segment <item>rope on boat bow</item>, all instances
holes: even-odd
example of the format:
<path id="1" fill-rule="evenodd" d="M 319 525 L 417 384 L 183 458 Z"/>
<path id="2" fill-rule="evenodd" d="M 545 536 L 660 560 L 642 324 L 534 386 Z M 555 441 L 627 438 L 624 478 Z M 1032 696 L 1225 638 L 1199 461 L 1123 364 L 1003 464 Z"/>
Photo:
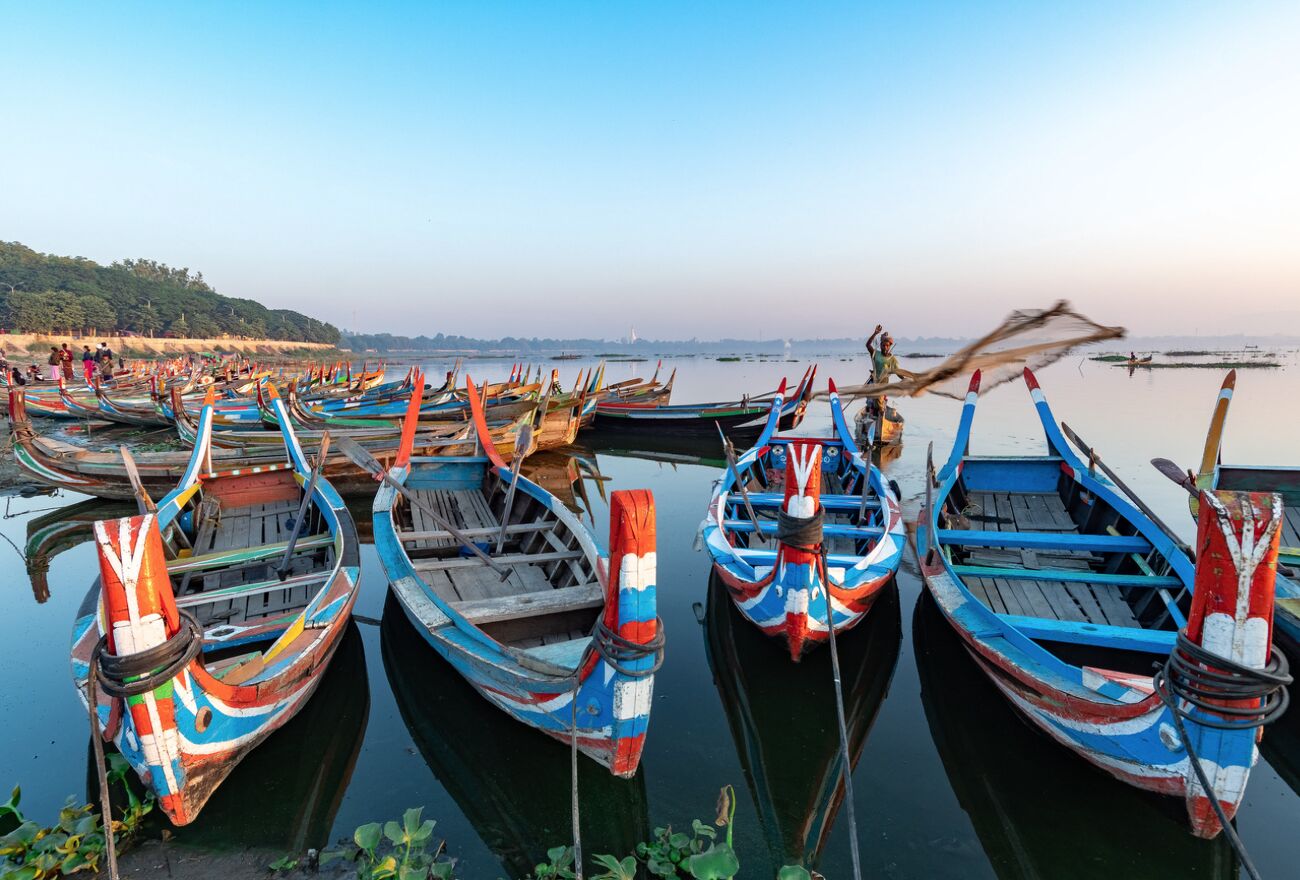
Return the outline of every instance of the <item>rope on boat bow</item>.
<path id="1" fill-rule="evenodd" d="M 119 698 L 135 696 L 155 690 L 183 670 L 202 650 L 202 631 L 194 617 L 183 610 L 179 612 L 181 626 L 177 632 L 160 645 L 129 655 L 115 655 L 107 651 L 107 635 L 100 638 L 92 653 L 91 671 L 106 694 Z"/>
<path id="2" fill-rule="evenodd" d="M 1225 730 L 1241 730 L 1261 727 L 1275 720 L 1285 712 L 1290 702 L 1287 687 L 1293 681 L 1286 656 L 1273 645 L 1268 664 L 1263 668 L 1253 668 L 1214 654 L 1191 641 L 1180 630 L 1174 650 L 1163 664 L 1156 663 L 1153 678 L 1154 690 L 1169 710 L 1201 786 L 1205 792 L 1225 834 L 1249 876 L 1255 880 L 1262 879 L 1236 831 L 1227 818 L 1184 726 L 1184 718 L 1206 727 Z M 1230 701 L 1258 701 L 1258 705 L 1238 706 L 1221 704 Z M 1193 708 L 1212 714 L 1191 714 Z"/>
<path id="3" fill-rule="evenodd" d="M 814 549 L 823 543 L 824 508 L 820 508 L 810 517 L 800 517 L 789 514 L 783 509 L 778 509 L 777 524 L 777 538 L 782 543 L 793 546 Z"/>

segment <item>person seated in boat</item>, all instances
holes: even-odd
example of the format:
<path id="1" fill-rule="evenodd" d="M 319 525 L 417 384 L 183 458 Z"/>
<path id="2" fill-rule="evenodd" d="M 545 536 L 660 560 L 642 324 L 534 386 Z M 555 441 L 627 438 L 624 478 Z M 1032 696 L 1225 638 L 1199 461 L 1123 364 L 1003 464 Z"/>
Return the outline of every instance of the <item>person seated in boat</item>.
<path id="1" fill-rule="evenodd" d="M 1136 362 L 1138 359 L 1135 352 L 1131 351 L 1129 357 L 1129 362 Z"/>
<path id="2" fill-rule="evenodd" d="M 36 382 L 43 381 L 39 366 L 36 364 L 30 364 L 27 374 L 29 381 Z"/>
<path id="3" fill-rule="evenodd" d="M 24 386 L 27 384 L 27 380 L 23 375 L 21 368 L 17 367 L 13 367 L 10 371 L 10 383 L 17 386 Z"/>

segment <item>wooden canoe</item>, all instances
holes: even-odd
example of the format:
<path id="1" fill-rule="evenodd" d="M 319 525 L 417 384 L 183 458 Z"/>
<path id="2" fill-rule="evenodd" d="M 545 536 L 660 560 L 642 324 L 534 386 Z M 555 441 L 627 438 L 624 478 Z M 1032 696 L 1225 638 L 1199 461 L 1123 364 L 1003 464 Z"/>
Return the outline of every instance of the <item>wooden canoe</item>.
<path id="1" fill-rule="evenodd" d="M 84 703 L 90 703 L 89 678 L 99 650 L 104 652 L 93 704 L 100 728 L 157 796 L 162 811 L 176 826 L 192 822 L 213 792 L 247 754 L 300 710 L 315 690 L 350 619 L 359 580 L 359 542 L 345 503 L 325 478 L 314 477 L 285 417 L 281 424 L 289 468 L 260 473 L 212 473 L 207 465 L 211 407 L 201 415 L 203 434 L 182 480 L 152 511 L 95 525 L 101 575 L 74 623 L 71 652 L 74 680 Z M 163 653 L 151 674 L 129 672 L 132 657 L 142 652 Z"/>
<path id="2" fill-rule="evenodd" d="M 714 491 L 702 529 L 703 543 L 712 557 L 713 567 L 741 613 L 763 632 L 782 641 L 794 662 L 828 639 L 831 624 L 838 634 L 859 624 L 900 565 L 906 538 L 898 496 L 875 465 L 862 457 L 848 428 L 833 381 L 829 386 L 833 429 L 828 437 L 790 437 L 775 433 L 784 404 L 780 390 L 771 403 L 768 423 L 754 445 L 723 471 Z M 782 536 L 782 521 L 790 517 L 803 518 L 815 524 L 814 535 Z M 825 590 L 830 589 L 831 615 L 826 607 Z"/>
<path id="3" fill-rule="evenodd" d="M 1273 590 L 1269 542 L 1279 526 L 1280 505 L 1272 495 L 1206 494 L 1198 539 L 1203 564 L 1196 568 L 1171 535 L 1069 448 L 1032 371 L 1023 372 L 1047 441 L 1045 456 L 975 456 L 968 453 L 971 423 L 978 403 L 979 373 L 974 374 L 948 461 L 927 483 L 927 502 L 918 521 L 917 542 L 922 574 L 938 606 L 995 686 L 1029 721 L 1091 763 L 1136 787 L 1183 798 L 1193 833 L 1209 838 L 1221 828 L 1191 763 L 1171 711 L 1154 689 L 1152 662 L 1194 650 L 1181 645 L 1179 632 L 1202 650 L 1262 669 L 1269 659 Z M 1217 730 L 1205 709 L 1188 707 L 1187 736 L 1211 772 L 1219 800 L 1230 819 L 1245 796 L 1247 777 L 1256 757 L 1256 727 Z M 1234 558 L 1244 528 L 1261 553 Z M 1233 609 L 1232 614 L 1208 613 L 1211 607 Z M 1254 633 L 1247 642 L 1236 633 Z M 1249 593 L 1238 597 L 1239 582 Z"/>
<path id="4" fill-rule="evenodd" d="M 654 507 L 649 491 L 612 493 L 610 554 L 599 551 L 594 535 L 559 500 L 528 479 L 520 476 L 508 510 L 512 473 L 490 442 L 477 391 L 466 379 L 483 454 L 463 457 L 413 457 L 404 445 L 376 497 L 373 510 L 375 543 L 393 593 L 414 629 L 488 700 L 512 717 L 566 743 L 576 736 L 577 748 L 617 776 L 631 776 L 637 770 L 650 713 L 654 671 L 662 654 L 662 636 L 655 610 Z M 488 550 L 502 574 L 465 550 L 444 523 L 453 521 L 467 539 Z M 622 659 L 611 663 L 613 645 L 618 644 Z M 574 724 L 573 701 L 585 708 Z M 442 523 L 425 513 L 424 507 L 439 511 Z M 396 485 L 418 500 L 412 505 Z"/>

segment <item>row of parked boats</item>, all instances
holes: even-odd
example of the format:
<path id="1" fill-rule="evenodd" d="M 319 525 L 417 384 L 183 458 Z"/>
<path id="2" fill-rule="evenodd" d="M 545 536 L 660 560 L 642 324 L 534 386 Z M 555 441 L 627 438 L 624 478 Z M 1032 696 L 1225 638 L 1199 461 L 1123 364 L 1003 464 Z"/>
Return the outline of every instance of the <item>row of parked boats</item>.
<path id="1" fill-rule="evenodd" d="M 160 501 L 134 480 L 140 514 L 94 525 L 102 575 L 74 629 L 74 674 L 100 725 L 159 795 L 163 809 L 176 824 L 190 822 L 234 764 L 300 709 L 317 685 L 355 602 L 358 574 L 357 533 L 324 464 L 336 450 L 379 485 L 372 509 L 374 539 L 395 600 L 412 627 L 486 699 L 512 717 L 574 746 L 619 777 L 635 774 L 648 727 L 654 676 L 665 647 L 657 612 L 654 499 L 643 489 L 613 492 L 607 554 L 586 525 L 547 490 L 520 473 L 528 431 L 521 431 L 508 458 L 491 428 L 492 389 L 465 383 L 469 428 L 455 453 L 422 454 L 416 445 L 430 393 L 418 371 L 411 371 L 396 452 L 385 463 L 345 432 L 324 428 L 314 449 L 302 443 L 288 401 L 257 383 L 279 429 L 280 463 L 224 470 L 214 461 L 212 441 L 220 407 L 209 394 L 195 420 L 195 444 L 180 480 Z M 1261 724 L 1284 709 L 1285 660 L 1271 647 L 1275 596 L 1281 622 L 1297 587 L 1275 573 L 1279 541 L 1295 552 L 1295 498 L 1201 486 L 1197 559 L 1107 470 L 1093 450 L 1069 445 L 1032 373 L 1024 372 L 1049 447 L 1042 457 L 985 457 L 967 453 L 980 376 L 973 376 L 951 454 L 942 468 L 931 467 L 915 534 L 918 555 L 933 601 L 993 683 L 1015 708 L 1057 740 L 1125 782 L 1185 799 L 1194 833 L 1212 837 L 1241 803 Z M 821 437 L 792 436 L 814 381 L 810 369 L 788 397 L 784 383 L 764 404 L 767 413 L 749 450 L 728 456 L 700 532 L 719 580 L 743 617 L 786 646 L 793 661 L 867 619 L 901 562 L 905 533 L 898 490 L 862 452 L 831 383 L 831 429 Z M 21 417 L 21 391 L 10 402 Z"/>

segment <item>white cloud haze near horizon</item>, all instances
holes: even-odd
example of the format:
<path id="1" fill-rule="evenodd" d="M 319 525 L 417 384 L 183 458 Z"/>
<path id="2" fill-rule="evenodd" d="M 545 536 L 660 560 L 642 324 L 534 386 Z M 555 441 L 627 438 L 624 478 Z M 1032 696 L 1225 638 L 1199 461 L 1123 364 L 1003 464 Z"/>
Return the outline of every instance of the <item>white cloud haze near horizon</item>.
<path id="1" fill-rule="evenodd" d="M 0 94 L 8 111 L 0 146 L 0 238 L 101 262 L 140 256 L 201 270 L 216 289 L 369 333 L 559 336 L 691 338 L 860 335 L 882 320 L 900 336 L 964 336 L 984 331 L 1014 308 L 1044 307 L 1062 297 L 1100 323 L 1125 325 L 1136 335 L 1300 332 L 1300 3 L 1105 5 L 1072 10 L 748 6 L 442 7 L 276 8 L 221 11 L 13 5 L 5 14 L 10 36 Z"/>

